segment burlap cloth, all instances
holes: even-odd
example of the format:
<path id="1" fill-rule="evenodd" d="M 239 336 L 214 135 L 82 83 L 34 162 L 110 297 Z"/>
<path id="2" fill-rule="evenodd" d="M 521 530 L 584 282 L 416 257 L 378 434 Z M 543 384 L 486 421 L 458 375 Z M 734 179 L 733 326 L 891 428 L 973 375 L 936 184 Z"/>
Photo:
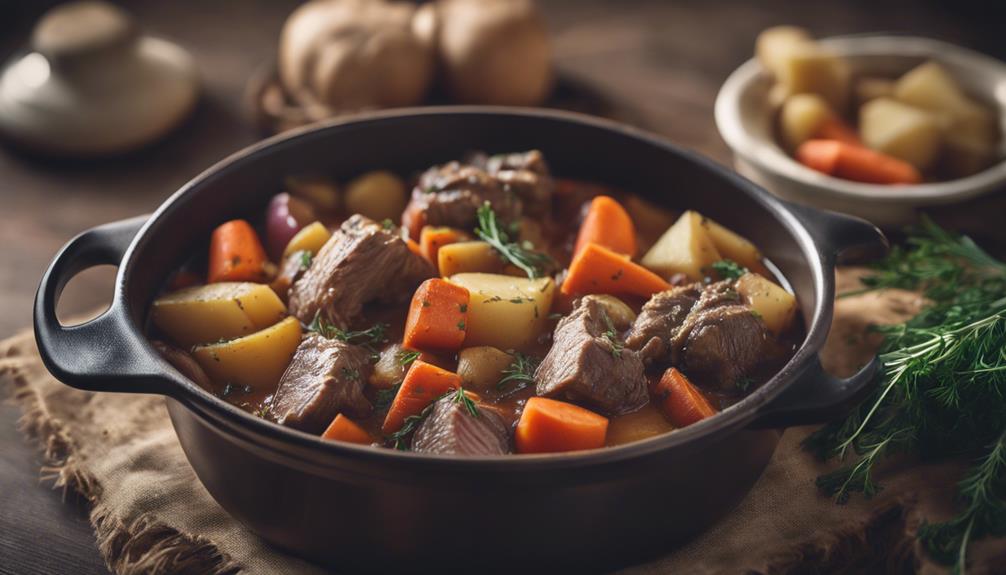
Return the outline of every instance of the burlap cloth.
<path id="1" fill-rule="evenodd" d="M 41 471 L 57 486 L 77 491 L 88 500 L 99 547 L 111 570 L 118 573 L 322 573 L 318 568 L 273 549 L 229 517 L 206 492 L 187 463 L 169 421 L 162 398 L 153 396 L 86 393 L 61 385 L 44 370 L 29 330 L 0 343 L 0 383 L 23 408 L 23 430 L 40 443 L 50 465 Z M 709 531 L 657 561 L 629 568 L 623 573 L 820 573 L 907 572 L 938 573 L 946 570 L 932 563 L 914 542 L 913 533 L 923 518 L 940 519 L 951 514 L 954 485 L 960 476 L 960 463 L 922 464 L 906 461 L 887 465 L 878 476 L 885 488 L 869 502 L 857 497 L 842 507 L 817 493 L 813 480 L 827 469 L 798 448 L 809 429 L 788 429 L 768 469 L 741 505 Z M 823 357 L 827 368 L 835 374 L 850 374 L 870 357 L 877 339 L 864 334 L 867 324 L 898 321 L 910 315 L 920 302 L 914 294 L 892 291 L 838 300 L 834 327 Z M 1006 539 L 980 541 L 971 546 L 971 574 L 1006 573 Z M 860 271 L 846 269 L 839 274 L 840 291 L 856 286 Z"/>

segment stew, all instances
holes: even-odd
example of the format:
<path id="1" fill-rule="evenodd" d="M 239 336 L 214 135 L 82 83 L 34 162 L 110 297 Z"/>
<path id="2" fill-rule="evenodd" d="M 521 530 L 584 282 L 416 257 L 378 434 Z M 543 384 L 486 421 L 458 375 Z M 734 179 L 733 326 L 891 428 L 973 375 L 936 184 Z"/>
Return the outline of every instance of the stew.
<path id="1" fill-rule="evenodd" d="M 366 173 L 342 187 L 321 179 L 290 178 L 284 191 L 273 198 L 260 221 L 233 220 L 219 224 L 205 249 L 171 275 L 163 293 L 152 303 L 149 331 L 157 349 L 181 372 L 216 396 L 270 421 L 332 440 L 428 453 L 474 456 L 568 451 L 622 444 L 671 431 L 715 415 L 762 384 L 791 356 L 801 335 L 794 297 L 770 271 L 756 245 L 696 211 L 672 212 L 635 195 L 593 183 L 553 178 L 540 151 L 489 156 L 481 154 L 433 167 L 414 178 L 410 194 L 403 179 L 387 172 Z"/>

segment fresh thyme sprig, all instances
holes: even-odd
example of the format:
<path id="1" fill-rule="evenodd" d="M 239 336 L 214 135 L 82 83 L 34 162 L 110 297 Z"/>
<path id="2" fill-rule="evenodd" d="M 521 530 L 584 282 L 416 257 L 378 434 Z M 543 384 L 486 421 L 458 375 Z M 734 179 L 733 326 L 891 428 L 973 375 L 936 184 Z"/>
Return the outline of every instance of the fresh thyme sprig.
<path id="1" fill-rule="evenodd" d="M 511 241 L 508 233 L 500 228 L 497 221 L 495 212 L 487 201 L 477 210 L 478 227 L 475 231 L 476 235 L 495 249 L 504 260 L 516 266 L 526 273 L 529 278 L 535 279 L 543 276 L 547 268 L 554 264 L 553 259 L 546 254 L 529 249 L 522 245 Z"/>
<path id="2" fill-rule="evenodd" d="M 538 366 L 540 360 L 532 356 L 519 352 L 512 353 L 513 360 L 507 368 L 502 371 L 504 375 L 496 385 L 497 391 L 501 392 L 501 397 L 506 397 L 514 394 L 530 386 L 535 384 L 534 373 Z M 515 383 L 510 389 L 506 389 L 511 383 Z"/>
<path id="3" fill-rule="evenodd" d="M 394 448 L 400 450 L 407 450 L 406 440 L 430 414 L 439 400 L 453 393 L 454 389 L 439 396 L 432 401 L 418 414 L 408 416 L 404 419 L 402 427 L 395 432 L 387 436 L 387 440 L 392 443 Z"/>
<path id="4" fill-rule="evenodd" d="M 421 356 L 421 352 L 412 350 L 402 349 L 404 350 L 399 351 L 396 357 L 398 363 L 401 367 L 406 368 L 408 367 Z"/>
<path id="5" fill-rule="evenodd" d="M 462 405 L 469 414 L 473 417 L 479 417 L 479 412 L 476 404 L 466 393 L 462 387 L 458 387 L 453 398 L 453 401 Z"/>
<path id="6" fill-rule="evenodd" d="M 606 331 L 601 335 L 610 343 L 612 356 L 617 359 L 621 358 L 624 347 L 623 343 L 620 339 L 611 319 L 608 315 L 605 309 L 601 308 L 600 311 L 606 326 Z"/>
<path id="7" fill-rule="evenodd" d="M 974 462 L 958 489 L 960 514 L 946 522 L 928 524 L 918 531 L 920 540 L 933 557 L 953 565 L 956 572 L 965 571 L 968 543 L 985 536 L 1006 536 L 1006 324 L 1006 264 L 991 257 L 967 237 L 955 237 L 928 220 L 910 234 L 907 249 L 895 249 L 877 266 L 876 273 L 863 280 L 868 289 L 893 288 L 919 290 L 927 297 L 927 305 L 918 315 L 903 324 L 875 328 L 886 336 L 879 358 L 883 364 L 880 384 L 843 420 L 828 425 L 807 438 L 804 445 L 823 458 L 856 456 L 849 465 L 817 479 L 820 488 L 842 503 L 857 491 L 869 497 L 881 489 L 871 474 L 877 462 L 894 453 L 911 453 L 923 459 L 966 458 Z"/>
<path id="8" fill-rule="evenodd" d="M 317 333 L 329 339 L 337 339 L 348 343 L 360 345 L 375 345 L 387 341 L 386 332 L 388 325 L 384 323 L 377 323 L 368 329 L 355 331 L 342 329 L 323 318 L 319 310 L 315 315 L 311 323 L 307 326 L 307 330 Z"/>

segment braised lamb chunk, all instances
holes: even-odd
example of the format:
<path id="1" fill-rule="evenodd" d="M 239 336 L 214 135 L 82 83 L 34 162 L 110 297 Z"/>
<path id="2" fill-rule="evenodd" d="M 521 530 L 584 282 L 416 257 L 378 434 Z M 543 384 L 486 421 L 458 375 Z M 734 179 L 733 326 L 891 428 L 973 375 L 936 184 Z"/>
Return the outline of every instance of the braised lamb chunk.
<path id="1" fill-rule="evenodd" d="M 337 414 L 342 413 L 350 417 L 362 418 L 370 414 L 371 406 L 363 391 L 371 370 L 370 352 L 364 348 L 335 339 L 329 339 L 317 334 L 312 334 L 303 340 L 297 349 L 292 360 L 281 379 L 271 405 L 270 415 L 277 423 L 312 433 L 321 433 Z"/>
<path id="2" fill-rule="evenodd" d="M 644 361 L 648 362 L 667 357 L 671 354 L 671 343 L 702 294 L 701 284 L 692 284 L 675 288 L 653 295 L 642 308 L 626 338 L 625 344 L 627 348 L 643 352 Z"/>
<path id="3" fill-rule="evenodd" d="M 554 184 L 544 157 L 540 151 L 532 150 L 526 152 L 492 155 L 485 160 L 485 169 L 503 185 L 505 190 L 513 191 L 522 201 L 525 213 L 532 217 L 545 217 L 550 213 Z"/>
<path id="4" fill-rule="evenodd" d="M 345 330 L 354 318 L 358 317 L 364 304 L 376 300 L 388 303 L 408 301 L 419 282 L 436 275 L 436 270 L 426 259 L 412 252 L 400 235 L 361 215 L 354 215 L 345 221 L 316 255 L 309 269 L 293 285 L 289 293 L 289 311 L 304 323 L 310 323 L 318 312 L 330 323 Z"/>
<path id="5" fill-rule="evenodd" d="M 499 180 L 480 167 L 454 162 L 432 168 L 421 175 L 416 186 L 413 190 L 410 202 L 403 215 L 403 226 L 413 230 L 425 225 L 446 226 L 469 230 L 477 226 L 477 211 L 485 202 L 489 202 L 500 219 L 505 222 L 515 221 L 522 212 L 521 200 L 513 191 L 506 190 Z"/>
<path id="6" fill-rule="evenodd" d="M 772 355 L 772 347 L 768 332 L 762 320 L 746 305 L 726 305 L 698 312 L 688 331 L 681 349 L 681 369 L 698 384 L 731 392 L 764 361 Z"/>
<path id="7" fill-rule="evenodd" d="M 416 452 L 451 455 L 477 456 L 502 455 L 510 452 L 508 428 L 501 416 L 490 407 L 480 406 L 476 408 L 477 415 L 473 415 L 463 402 L 458 401 L 453 393 L 437 401 L 430 414 L 416 430 L 412 440 L 411 449 Z"/>
<path id="8" fill-rule="evenodd" d="M 312 260 L 312 256 L 309 251 L 302 250 L 293 253 L 286 257 L 280 265 L 278 274 L 270 285 L 272 288 L 284 301 L 288 299 L 289 291 L 291 287 L 308 269 Z"/>
<path id="9" fill-rule="evenodd" d="M 582 401 L 611 414 L 628 413 L 640 407 L 647 402 L 647 388 L 642 359 L 635 350 L 624 348 L 601 303 L 595 298 L 582 298 L 576 302 L 573 311 L 559 322 L 553 335 L 553 345 L 535 372 L 536 392 L 541 396 Z"/>

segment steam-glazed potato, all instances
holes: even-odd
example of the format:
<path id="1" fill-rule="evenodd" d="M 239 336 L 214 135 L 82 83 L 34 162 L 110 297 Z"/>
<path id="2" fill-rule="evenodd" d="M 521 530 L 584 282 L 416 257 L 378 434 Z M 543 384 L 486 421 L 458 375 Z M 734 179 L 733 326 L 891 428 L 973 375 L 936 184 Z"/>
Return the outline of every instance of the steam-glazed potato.
<path id="1" fill-rule="evenodd" d="M 510 354 L 491 346 L 478 346 L 462 349 L 458 355 L 458 365 L 457 372 L 466 386 L 478 390 L 493 389 L 503 376 L 503 371 L 507 369 L 515 359 Z"/>
<path id="2" fill-rule="evenodd" d="M 469 290 L 470 298 L 465 342 L 466 346 L 488 345 L 503 349 L 524 349 L 534 342 L 547 324 L 547 317 L 550 312 L 556 285 L 551 278 L 530 279 L 489 273 L 462 273 L 449 277 L 450 281 Z"/>
<path id="3" fill-rule="evenodd" d="M 722 258 L 709 235 L 707 227 L 703 225 L 703 216 L 693 211 L 686 211 L 660 238 L 641 259 L 642 264 L 653 271 L 665 277 L 670 277 L 678 273 L 682 273 L 692 280 L 701 280 L 705 275 L 705 269 Z"/>
<path id="4" fill-rule="evenodd" d="M 756 56 L 759 61 L 768 71 L 777 76 L 784 65 L 784 61 L 808 43 L 814 42 L 807 30 L 792 26 L 776 26 L 765 30 L 760 33 L 756 41 Z"/>
<path id="5" fill-rule="evenodd" d="M 784 143 L 789 149 L 794 150 L 802 143 L 814 137 L 824 122 L 833 117 L 834 113 L 825 99 L 816 94 L 796 94 L 787 98 L 780 111 L 780 131 Z"/>
<path id="6" fill-rule="evenodd" d="M 443 277 L 449 277 L 461 273 L 502 273 L 505 267 L 505 262 L 500 258 L 498 253 L 487 243 L 482 241 L 470 241 L 468 242 L 458 242 L 441 246 L 437 253 L 438 268 Z"/>
<path id="7" fill-rule="evenodd" d="M 794 296 L 775 283 L 756 273 L 748 273 L 738 279 L 736 286 L 737 291 L 745 300 L 752 309 L 760 315 L 767 328 L 775 334 L 783 333 L 792 323 L 796 313 L 796 300 Z"/>
<path id="8" fill-rule="evenodd" d="M 751 242 L 742 236 L 708 218 L 703 218 L 703 224 L 717 251 L 722 258 L 729 259 L 747 268 L 751 271 L 769 275 L 762 261 L 763 256 L 759 249 Z"/>
<path id="9" fill-rule="evenodd" d="M 405 207 L 407 199 L 405 184 L 399 177 L 389 171 L 379 170 L 366 173 L 350 181 L 346 186 L 344 199 L 347 212 L 351 214 L 361 214 L 378 222 L 388 219 L 396 220 L 401 214 Z"/>
<path id="10" fill-rule="evenodd" d="M 173 342 L 185 348 L 222 339 L 245 336 L 274 324 L 286 315 L 286 308 L 274 291 L 266 285 L 244 282 L 222 282 L 187 288 L 163 296 L 154 301 L 152 308 L 152 319 L 157 328 L 169 336 Z"/>
<path id="11" fill-rule="evenodd" d="M 817 94 L 826 100 L 833 109 L 841 111 L 846 108 L 850 87 L 850 72 L 846 62 L 819 46 L 804 29 L 787 26 L 768 28 L 760 34 L 756 42 L 756 54 L 762 65 L 774 75 L 778 83 L 770 100 L 778 103 L 795 94 Z"/>
<path id="12" fill-rule="evenodd" d="M 275 388 L 291 360 L 301 340 L 301 323 L 294 317 L 289 317 L 270 327 L 247 336 L 224 342 L 198 346 L 193 349 L 193 356 L 214 382 L 225 382 L 241 386 L 248 386 L 261 391 L 269 391 Z"/>
<path id="13" fill-rule="evenodd" d="M 867 103 L 860 109 L 860 129 L 863 142 L 870 148 L 906 161 L 920 170 L 926 170 L 932 166 L 940 150 L 941 140 L 941 131 L 938 121 L 933 115 L 912 106 L 887 98 L 878 98 Z"/>

